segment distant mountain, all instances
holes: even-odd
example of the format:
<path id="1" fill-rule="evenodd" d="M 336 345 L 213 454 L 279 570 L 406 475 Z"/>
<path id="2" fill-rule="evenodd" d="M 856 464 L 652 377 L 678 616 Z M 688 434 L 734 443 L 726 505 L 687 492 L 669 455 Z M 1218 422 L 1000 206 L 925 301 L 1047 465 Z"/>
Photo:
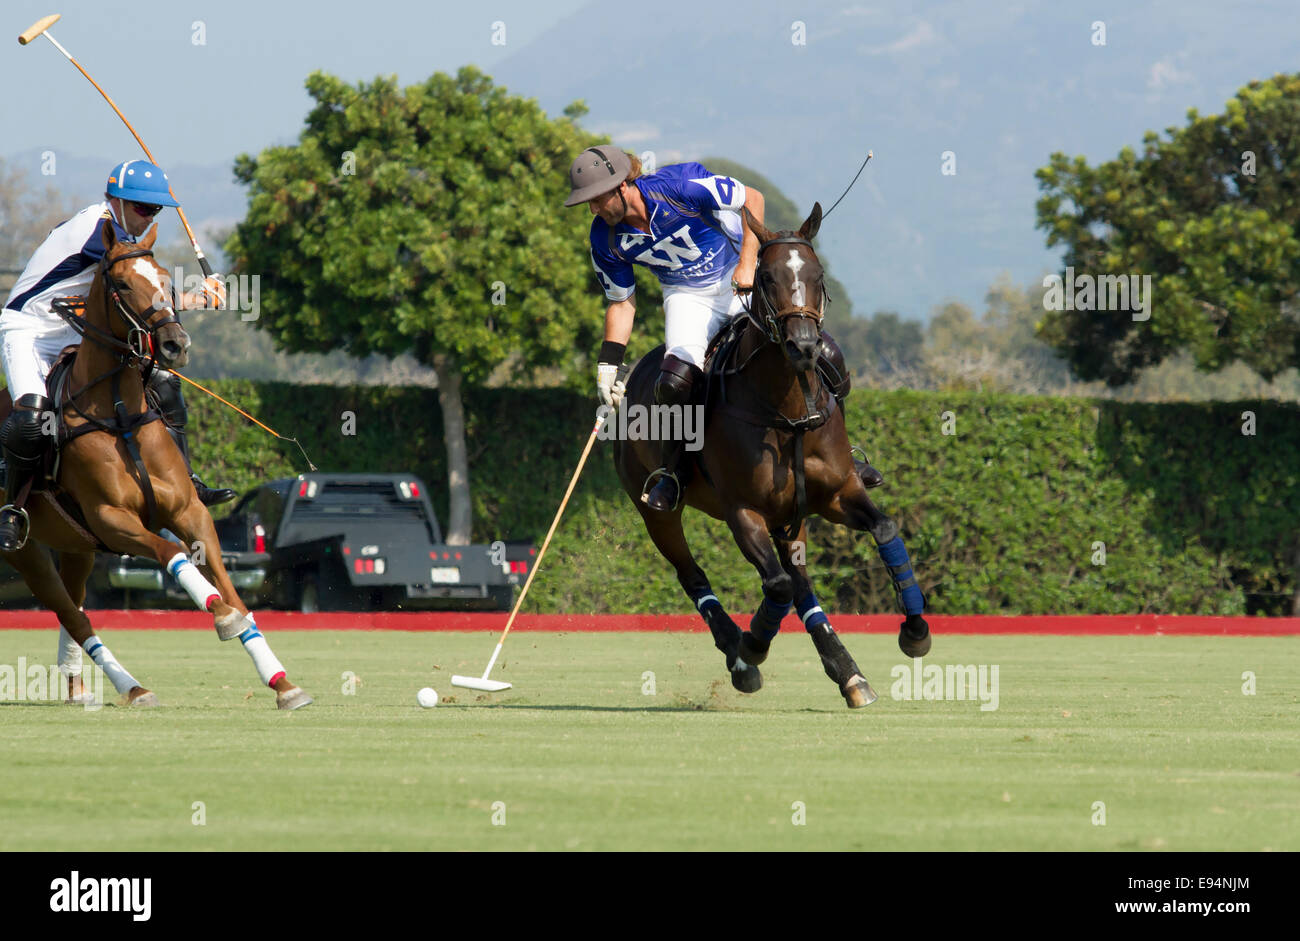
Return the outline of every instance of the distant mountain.
<path id="1" fill-rule="evenodd" d="M 743 5 L 694 4 L 670 14 L 632 14 L 627 6 L 594 1 L 496 66 L 492 77 L 556 114 L 573 99 L 584 99 L 591 110 L 581 123 L 631 151 L 655 150 L 660 164 L 716 153 L 757 169 L 808 210 L 816 199 L 828 210 L 870 148 L 876 155 L 856 187 L 823 226 L 820 239 L 829 271 L 849 286 L 858 313 L 894 308 L 907 317 L 926 317 L 932 306 L 952 296 L 976 306 L 1002 270 L 1022 284 L 1057 265 L 1034 226 L 1037 189 L 1033 174 L 1055 149 L 1105 160 L 1126 144 L 1139 145 L 1144 131 L 1182 124 L 1188 107 L 1214 114 L 1247 81 L 1295 69 L 1293 30 L 1279 27 L 1295 20 L 1294 0 L 1265 0 L 1231 7 L 1211 0 L 1157 0 L 1143 4 L 1063 4 L 1053 0 L 1022 0 L 1000 9 L 952 0 L 879 0 L 873 3 L 751 0 Z M 956 175 L 940 174 L 944 152 L 955 153 Z M 1105 46 L 1093 45 L 1096 20 L 1105 23 Z M 798 20 L 804 25 L 807 45 L 794 45 Z"/>

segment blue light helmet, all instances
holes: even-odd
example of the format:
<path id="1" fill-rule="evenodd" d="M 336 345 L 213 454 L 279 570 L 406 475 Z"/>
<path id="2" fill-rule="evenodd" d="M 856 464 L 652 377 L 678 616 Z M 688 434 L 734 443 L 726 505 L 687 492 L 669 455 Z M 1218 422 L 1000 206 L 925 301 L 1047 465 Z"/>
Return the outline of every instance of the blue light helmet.
<path id="1" fill-rule="evenodd" d="M 117 197 L 134 202 L 164 206 L 176 207 L 180 204 L 170 195 L 167 177 L 161 168 L 145 160 L 128 160 L 118 165 L 111 171 L 107 181 L 106 192 L 109 197 Z"/>

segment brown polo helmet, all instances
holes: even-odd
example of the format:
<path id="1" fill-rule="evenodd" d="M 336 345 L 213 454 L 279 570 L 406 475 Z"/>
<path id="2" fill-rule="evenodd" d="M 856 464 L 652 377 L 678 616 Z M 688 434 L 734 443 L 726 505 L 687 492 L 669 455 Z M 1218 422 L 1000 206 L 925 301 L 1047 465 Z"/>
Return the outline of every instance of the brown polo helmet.
<path id="1" fill-rule="evenodd" d="M 566 207 L 576 206 L 617 188 L 631 174 L 631 164 L 626 154 L 615 145 L 601 145 L 584 150 L 573 162 L 569 172 L 571 187 L 571 193 L 564 203 Z"/>

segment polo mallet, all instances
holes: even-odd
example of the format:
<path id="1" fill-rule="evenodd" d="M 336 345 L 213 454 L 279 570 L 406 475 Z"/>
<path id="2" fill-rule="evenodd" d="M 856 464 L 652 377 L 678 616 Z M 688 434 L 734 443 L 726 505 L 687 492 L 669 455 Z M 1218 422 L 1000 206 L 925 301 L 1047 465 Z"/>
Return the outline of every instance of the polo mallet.
<path id="1" fill-rule="evenodd" d="M 545 538 L 536 560 L 510 615 L 504 630 L 482 677 L 470 677 L 454 675 L 451 680 L 451 685 L 488 692 L 496 692 L 511 688 L 511 683 L 488 679 L 501 651 L 506 637 L 536 575 L 552 538 L 603 423 L 616 411 L 611 409 L 595 423 L 556 515 Z"/>
<path id="2" fill-rule="evenodd" d="M 99 92 L 126 126 L 139 144 L 150 162 L 157 163 L 150 150 L 118 107 L 104 90 L 51 34 L 48 29 L 61 18 L 61 14 L 52 14 L 39 20 L 20 35 L 17 40 L 24 46 L 42 34 L 64 55 Z M 212 277 L 213 271 L 197 241 L 182 208 L 178 206 L 176 209 L 205 277 Z M 169 184 L 169 190 L 174 200 L 176 197 Z"/>

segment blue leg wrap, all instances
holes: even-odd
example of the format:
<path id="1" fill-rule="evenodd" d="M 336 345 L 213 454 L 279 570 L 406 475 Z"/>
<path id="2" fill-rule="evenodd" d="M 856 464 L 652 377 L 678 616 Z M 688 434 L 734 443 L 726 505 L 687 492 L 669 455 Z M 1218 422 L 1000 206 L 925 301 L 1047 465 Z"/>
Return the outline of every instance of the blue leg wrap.
<path id="1" fill-rule="evenodd" d="M 823 611 L 815 595 L 810 591 L 796 601 L 796 610 L 806 629 L 811 632 L 816 628 L 829 623 L 829 619 Z"/>
<path id="2" fill-rule="evenodd" d="M 256 625 L 254 625 L 238 635 L 241 643 L 246 645 L 252 639 L 262 636 Z"/>
<path id="3" fill-rule="evenodd" d="M 707 624 L 710 605 L 718 610 L 720 613 L 723 609 L 719 601 L 713 593 L 711 588 L 707 587 L 697 590 L 691 594 L 692 600 L 701 616 L 705 619 Z"/>
<path id="4" fill-rule="evenodd" d="M 889 568 L 896 592 L 907 615 L 918 615 L 924 613 L 924 599 L 913 572 L 909 557 L 901 536 L 896 536 L 889 541 L 876 547 L 881 558 Z"/>
<path id="5" fill-rule="evenodd" d="M 756 614 L 756 621 L 751 624 L 751 632 L 766 642 L 770 642 L 779 631 L 781 621 L 790 610 L 791 606 L 788 602 L 783 604 L 774 602 L 765 594 Z"/>

